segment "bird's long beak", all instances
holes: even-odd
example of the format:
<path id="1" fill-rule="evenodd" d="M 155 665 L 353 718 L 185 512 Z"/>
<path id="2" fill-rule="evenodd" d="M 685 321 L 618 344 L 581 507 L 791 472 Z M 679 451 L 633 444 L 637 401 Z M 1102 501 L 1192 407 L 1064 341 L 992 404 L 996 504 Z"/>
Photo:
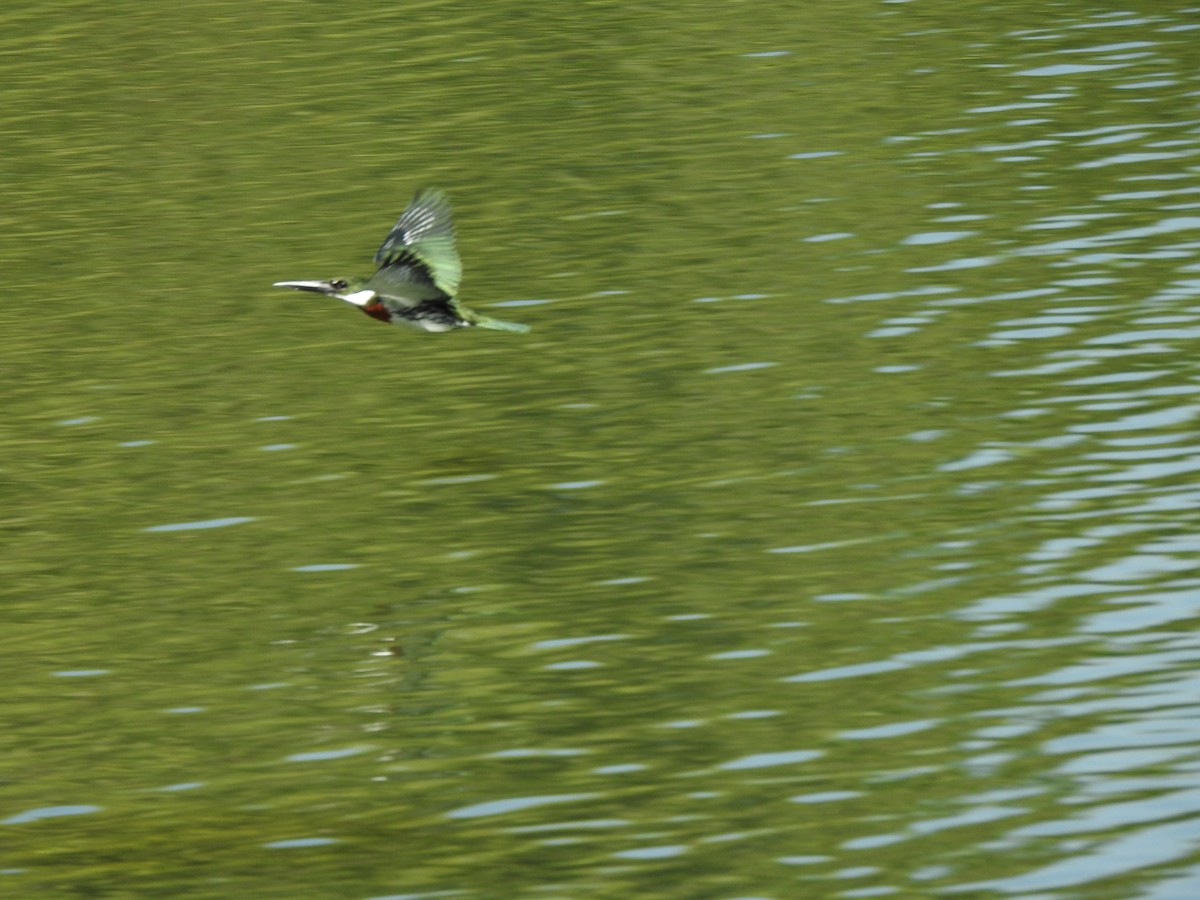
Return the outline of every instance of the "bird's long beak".
<path id="1" fill-rule="evenodd" d="M 333 285 L 327 281 L 285 281 L 273 283 L 273 287 L 288 288 L 328 295 L 332 294 L 334 291 Z"/>

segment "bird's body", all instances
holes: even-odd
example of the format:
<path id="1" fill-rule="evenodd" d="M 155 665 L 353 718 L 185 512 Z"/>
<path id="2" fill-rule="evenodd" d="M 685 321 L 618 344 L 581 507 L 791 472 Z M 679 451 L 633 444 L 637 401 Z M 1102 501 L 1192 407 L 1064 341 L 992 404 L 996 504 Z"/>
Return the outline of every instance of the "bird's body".
<path id="1" fill-rule="evenodd" d="M 517 332 L 528 332 L 528 326 L 496 320 L 471 310 L 456 299 L 461 278 L 461 262 L 457 252 L 449 202 L 443 191 L 427 188 L 418 191 L 375 255 L 377 270 L 370 278 L 277 282 L 274 286 L 318 293 L 340 299 L 358 307 L 367 315 L 382 322 L 408 326 L 428 332 L 443 332 L 470 326 Z"/>

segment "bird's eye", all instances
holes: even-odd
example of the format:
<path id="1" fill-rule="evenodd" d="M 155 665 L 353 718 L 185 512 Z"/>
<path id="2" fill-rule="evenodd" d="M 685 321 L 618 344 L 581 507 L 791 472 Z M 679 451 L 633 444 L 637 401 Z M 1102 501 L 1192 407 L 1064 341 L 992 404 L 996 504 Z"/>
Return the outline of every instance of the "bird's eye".
<path id="1" fill-rule="evenodd" d="M 332 288 L 336 290 L 344 290 L 347 286 L 347 282 L 341 279 L 330 282 Z"/>

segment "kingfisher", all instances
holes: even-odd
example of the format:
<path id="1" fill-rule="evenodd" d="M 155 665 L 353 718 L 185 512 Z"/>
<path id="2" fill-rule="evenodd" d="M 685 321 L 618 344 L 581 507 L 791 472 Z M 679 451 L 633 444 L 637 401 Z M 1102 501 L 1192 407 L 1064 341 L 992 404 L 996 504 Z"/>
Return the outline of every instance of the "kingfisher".
<path id="1" fill-rule="evenodd" d="M 444 191 L 434 188 L 424 188 L 417 191 L 411 203 L 390 231 L 374 257 L 377 272 L 367 278 L 342 278 L 326 281 L 280 281 L 272 286 L 317 293 L 339 299 L 358 307 L 367 315 L 380 321 L 437 333 L 468 327 L 525 333 L 531 330 L 526 325 L 497 320 L 471 310 L 456 300 L 463 268 L 457 251 L 449 201 Z"/>

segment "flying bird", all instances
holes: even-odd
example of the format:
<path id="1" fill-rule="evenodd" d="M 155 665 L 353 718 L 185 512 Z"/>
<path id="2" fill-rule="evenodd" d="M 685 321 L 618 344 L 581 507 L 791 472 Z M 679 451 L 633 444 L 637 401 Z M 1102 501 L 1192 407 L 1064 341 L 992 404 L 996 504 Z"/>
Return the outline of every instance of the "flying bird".
<path id="1" fill-rule="evenodd" d="M 435 188 L 425 188 L 417 191 L 411 203 L 388 234 L 373 259 L 378 270 L 368 278 L 342 278 L 326 281 L 280 281 L 273 286 L 317 293 L 339 299 L 358 307 L 367 315 L 382 322 L 410 327 L 429 332 L 444 332 L 464 327 L 476 327 L 522 333 L 530 331 L 527 325 L 497 320 L 471 310 L 457 300 L 462 267 L 456 247 L 450 204 L 444 192 Z"/>

